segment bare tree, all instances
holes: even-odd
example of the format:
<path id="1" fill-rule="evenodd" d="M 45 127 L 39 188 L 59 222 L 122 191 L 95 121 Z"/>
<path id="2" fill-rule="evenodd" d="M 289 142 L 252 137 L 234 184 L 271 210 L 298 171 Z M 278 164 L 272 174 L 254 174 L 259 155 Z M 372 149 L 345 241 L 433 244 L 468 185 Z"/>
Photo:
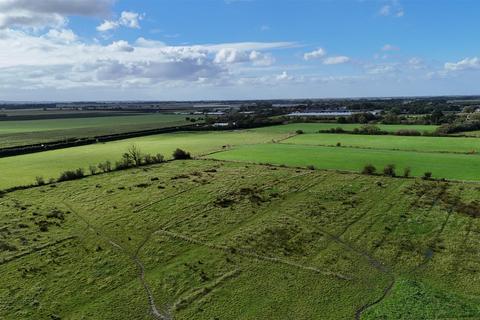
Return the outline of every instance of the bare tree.
<path id="1" fill-rule="evenodd" d="M 128 157 L 129 157 L 135 166 L 140 166 L 142 163 L 142 153 L 140 149 L 136 144 L 132 144 L 127 150 Z"/>

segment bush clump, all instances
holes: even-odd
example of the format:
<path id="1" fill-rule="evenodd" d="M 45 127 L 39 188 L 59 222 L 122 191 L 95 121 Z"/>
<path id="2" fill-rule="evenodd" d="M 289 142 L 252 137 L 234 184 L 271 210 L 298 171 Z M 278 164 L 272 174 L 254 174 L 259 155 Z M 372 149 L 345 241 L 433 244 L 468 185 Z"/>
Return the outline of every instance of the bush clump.
<path id="1" fill-rule="evenodd" d="M 187 160 L 192 158 L 190 153 L 184 150 L 177 148 L 173 153 L 172 155 L 175 160 Z"/>
<path id="2" fill-rule="evenodd" d="M 386 166 L 385 167 L 383 171 L 383 172 L 385 176 L 396 177 L 396 175 L 395 168 L 396 168 L 394 164 L 390 164 Z"/>
<path id="3" fill-rule="evenodd" d="M 40 176 L 38 176 L 34 179 L 36 179 L 36 184 L 39 186 L 45 185 L 46 184 L 44 178 Z"/>
<path id="4" fill-rule="evenodd" d="M 377 169 L 376 168 L 376 167 L 371 164 L 367 164 L 367 166 L 366 164 L 362 170 L 362 174 L 369 175 L 373 175 L 375 174 Z"/>
<path id="5" fill-rule="evenodd" d="M 85 176 L 84 171 L 82 168 L 79 168 L 75 170 L 68 170 L 62 173 L 58 179 L 56 180 L 59 182 L 73 180 L 79 179 L 84 177 Z"/>
<path id="6" fill-rule="evenodd" d="M 430 180 L 432 177 L 432 172 L 425 172 L 422 178 L 422 179 L 426 180 Z"/>

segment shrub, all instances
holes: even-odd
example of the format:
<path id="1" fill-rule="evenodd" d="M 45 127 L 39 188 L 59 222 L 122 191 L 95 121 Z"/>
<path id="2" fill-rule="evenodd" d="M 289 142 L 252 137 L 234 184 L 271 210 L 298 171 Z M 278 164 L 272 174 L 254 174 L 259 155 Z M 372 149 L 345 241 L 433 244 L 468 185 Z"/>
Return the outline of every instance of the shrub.
<path id="1" fill-rule="evenodd" d="M 45 185 L 45 181 L 43 177 L 39 176 L 38 176 L 34 179 L 36 180 L 36 184 L 39 186 Z"/>
<path id="2" fill-rule="evenodd" d="M 336 146 L 339 147 L 341 147 L 341 142 L 337 142 Z"/>
<path id="3" fill-rule="evenodd" d="M 395 166 L 394 164 L 390 164 L 386 166 L 385 167 L 383 171 L 384 175 L 392 177 L 396 177 Z"/>
<path id="4" fill-rule="evenodd" d="M 79 179 L 83 177 L 84 177 L 84 172 L 82 168 L 79 168 L 75 170 L 68 170 L 62 173 L 58 179 L 57 181 L 59 182 L 72 180 Z"/>
<path id="5" fill-rule="evenodd" d="M 432 177 L 432 172 L 425 172 L 422 178 L 422 179 L 427 180 L 431 179 Z"/>
<path id="6" fill-rule="evenodd" d="M 396 131 L 395 134 L 401 136 L 419 136 L 423 135 L 417 130 L 412 130 L 403 129 Z"/>
<path id="7" fill-rule="evenodd" d="M 191 159 L 191 154 L 188 152 L 184 150 L 177 148 L 173 153 L 173 158 L 176 160 L 184 160 Z"/>
<path id="8" fill-rule="evenodd" d="M 165 159 L 163 155 L 162 154 L 158 154 L 155 156 L 154 157 L 156 161 L 156 163 L 160 163 L 165 162 Z"/>
<path id="9" fill-rule="evenodd" d="M 98 164 L 98 168 L 103 172 L 105 173 L 106 172 L 110 172 L 112 170 L 112 166 L 111 162 L 107 160 L 108 161 Z"/>
<path id="10" fill-rule="evenodd" d="M 362 171 L 362 174 L 371 175 L 375 174 L 376 170 L 375 166 L 372 165 L 372 164 L 369 164 L 365 165 Z"/>
<path id="11" fill-rule="evenodd" d="M 309 165 L 308 164 L 307 169 L 311 170 L 315 170 L 315 166 L 311 165 Z"/>
<path id="12" fill-rule="evenodd" d="M 90 165 L 89 167 L 89 171 L 91 175 L 95 175 L 97 172 L 97 167 L 93 165 Z"/>
<path id="13" fill-rule="evenodd" d="M 298 135 L 303 134 L 304 134 L 304 131 L 300 129 L 298 130 L 296 130 L 296 134 L 300 134 Z"/>
<path id="14" fill-rule="evenodd" d="M 407 168 L 404 168 L 403 176 L 407 178 L 410 177 L 411 172 L 411 168 L 409 167 L 405 167 Z"/>

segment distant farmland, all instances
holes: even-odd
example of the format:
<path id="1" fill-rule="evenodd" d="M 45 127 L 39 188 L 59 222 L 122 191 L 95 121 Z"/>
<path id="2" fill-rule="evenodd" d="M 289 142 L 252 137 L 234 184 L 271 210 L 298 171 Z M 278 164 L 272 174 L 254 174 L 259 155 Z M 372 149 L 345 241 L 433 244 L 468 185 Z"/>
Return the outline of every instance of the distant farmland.
<path id="1" fill-rule="evenodd" d="M 293 123 L 291 124 L 256 129 L 254 130 L 263 131 L 274 132 L 293 133 L 297 130 L 302 130 L 306 133 L 316 133 L 320 130 L 328 130 L 337 128 L 341 128 L 346 131 L 352 131 L 357 128 L 360 128 L 366 124 L 350 124 L 328 123 Z M 391 132 L 395 132 L 399 130 L 415 130 L 421 132 L 433 132 L 439 127 L 434 125 L 391 125 L 375 124 L 375 126 L 379 128 L 383 131 Z"/>
<path id="2" fill-rule="evenodd" d="M 89 166 L 108 160 L 116 162 L 131 144 L 137 144 L 143 152 L 153 154 L 161 153 L 168 159 L 176 148 L 181 148 L 191 152 L 196 156 L 202 156 L 208 153 L 216 152 L 208 157 L 223 160 L 241 161 L 303 167 L 312 165 L 319 169 L 342 170 L 360 172 L 366 164 L 374 164 L 380 173 L 385 165 L 396 164 L 397 174 L 402 175 L 405 168 L 410 167 L 412 176 L 421 176 L 426 172 L 431 172 L 434 178 L 443 178 L 461 180 L 480 181 L 480 140 L 475 138 L 443 137 L 406 137 L 393 135 L 381 136 L 343 134 L 324 134 L 314 133 L 321 124 L 293 124 L 291 125 L 267 127 L 249 130 L 205 132 L 183 132 L 150 136 L 117 141 L 5 158 L 0 158 L 0 166 L 4 169 L 0 178 L 0 189 L 19 185 L 32 184 L 38 175 L 46 179 L 57 178 L 63 171 L 79 168 L 88 171 Z M 294 134 L 298 127 L 308 133 L 298 135 Z M 384 130 L 394 130 L 385 125 Z"/>
<path id="3" fill-rule="evenodd" d="M 130 132 L 168 127 L 189 124 L 190 122 L 186 120 L 187 115 L 159 114 L 149 114 L 145 115 L 113 116 L 79 118 L 54 119 L 38 120 L 12 121 L 0 121 L 0 147 L 4 147 L 31 144 L 75 138 L 90 137 L 101 135 Z"/>
<path id="4" fill-rule="evenodd" d="M 380 173 L 385 165 L 392 164 L 396 165 L 397 172 L 400 176 L 406 167 L 411 168 L 411 173 L 415 176 L 421 176 L 426 172 L 432 172 L 434 177 L 441 178 L 464 180 L 480 180 L 480 156 L 448 153 L 430 153 L 406 151 L 377 150 L 373 149 L 347 148 L 300 145 L 286 144 L 266 144 L 260 145 L 240 146 L 232 150 L 215 154 L 209 157 L 221 160 L 228 160 L 259 163 L 268 163 L 282 165 L 303 167 L 312 165 L 319 169 L 333 169 L 360 172 L 366 164 L 374 164 Z"/>

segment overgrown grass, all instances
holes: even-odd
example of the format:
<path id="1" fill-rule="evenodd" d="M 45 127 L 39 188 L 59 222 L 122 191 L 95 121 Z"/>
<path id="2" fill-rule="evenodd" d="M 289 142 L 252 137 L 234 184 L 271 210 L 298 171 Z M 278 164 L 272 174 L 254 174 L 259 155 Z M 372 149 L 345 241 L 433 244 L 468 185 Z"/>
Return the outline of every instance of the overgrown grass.
<path id="1" fill-rule="evenodd" d="M 363 318 L 412 319 L 468 316 L 480 318 L 480 287 L 478 281 L 480 220 L 458 211 L 458 203 L 470 203 L 480 197 L 477 184 L 397 179 L 350 174 L 197 160 L 173 162 L 86 178 L 4 195 L 0 203 L 0 238 L 15 249 L 0 252 L 0 319 L 84 318 L 107 319 L 151 319 L 148 299 L 139 279 L 137 266 L 131 257 L 136 256 L 145 270 L 145 277 L 159 311 L 170 313 L 176 319 L 280 319 L 284 318 L 313 319 L 351 319 L 360 308 L 380 298 L 391 280 L 395 279 L 393 290 L 380 302 L 362 313 Z M 40 225 L 48 225 L 47 231 L 40 231 Z"/>

